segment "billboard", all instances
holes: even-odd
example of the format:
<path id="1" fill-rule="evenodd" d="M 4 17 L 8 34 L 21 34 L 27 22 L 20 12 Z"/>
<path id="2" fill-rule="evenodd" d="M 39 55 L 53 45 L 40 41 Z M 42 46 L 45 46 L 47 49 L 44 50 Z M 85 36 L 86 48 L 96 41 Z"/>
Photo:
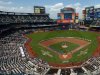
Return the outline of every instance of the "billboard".
<path id="1" fill-rule="evenodd" d="M 80 21 L 77 19 L 76 18 L 75 23 L 78 23 Z"/>
<path id="2" fill-rule="evenodd" d="M 58 25 L 60 22 L 61 24 L 61 20 L 57 20 Z"/>
<path id="3" fill-rule="evenodd" d="M 96 12 L 95 14 L 95 18 L 100 18 L 100 12 Z"/>
<path id="4" fill-rule="evenodd" d="M 64 14 L 63 13 L 60 14 L 61 16 L 62 21 L 64 18 Z"/>
<path id="5" fill-rule="evenodd" d="M 39 14 L 45 14 L 45 7 L 38 6 L 34 6 L 34 13 Z"/>
<path id="6" fill-rule="evenodd" d="M 61 19 L 61 16 L 59 12 L 58 15 L 58 19 Z"/>
<path id="7" fill-rule="evenodd" d="M 38 8 L 33 9 L 35 10 L 34 13 L 40 13 L 40 9 Z"/>
<path id="8" fill-rule="evenodd" d="M 74 21 L 75 17 L 75 13 L 72 14 L 72 18 Z"/>
<path id="9" fill-rule="evenodd" d="M 85 14 L 86 14 L 86 10 L 83 10 L 82 13 Z"/>
<path id="10" fill-rule="evenodd" d="M 73 23 L 73 21 L 71 20 L 57 20 L 58 25 L 60 23 L 66 24 L 69 23 Z"/>
<path id="11" fill-rule="evenodd" d="M 72 13 L 64 13 L 64 19 L 68 20 L 69 18 L 71 21 L 72 17 Z"/>
<path id="12" fill-rule="evenodd" d="M 100 8 L 96 8 L 98 9 L 95 9 L 95 18 L 100 18 Z"/>
<path id="13" fill-rule="evenodd" d="M 89 7 L 85 8 L 86 12 L 86 20 L 93 20 L 95 15 L 93 14 L 95 14 L 94 10 L 94 6 Z"/>
<path id="14" fill-rule="evenodd" d="M 68 7 L 64 8 L 60 10 L 62 13 L 75 13 L 75 9 Z"/>
<path id="15" fill-rule="evenodd" d="M 78 19 L 79 18 L 79 14 L 77 13 L 75 13 L 75 19 Z"/>

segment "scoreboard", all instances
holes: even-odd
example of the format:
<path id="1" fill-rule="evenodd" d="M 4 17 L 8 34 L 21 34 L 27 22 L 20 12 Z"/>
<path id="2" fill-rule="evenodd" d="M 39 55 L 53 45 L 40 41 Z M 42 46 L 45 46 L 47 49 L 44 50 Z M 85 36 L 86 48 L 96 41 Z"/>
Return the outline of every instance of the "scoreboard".
<path id="1" fill-rule="evenodd" d="M 37 14 L 45 14 L 45 7 L 39 6 L 34 6 L 34 13 Z"/>
<path id="2" fill-rule="evenodd" d="M 96 8 L 98 9 L 95 9 L 95 19 L 100 18 L 100 8 Z"/>
<path id="3" fill-rule="evenodd" d="M 64 13 L 64 19 L 68 19 L 72 20 L 72 13 Z"/>
<path id="4" fill-rule="evenodd" d="M 92 7 L 88 7 L 84 10 L 86 10 L 86 20 L 93 20 L 95 15 L 94 14 L 94 6 L 90 6 Z"/>

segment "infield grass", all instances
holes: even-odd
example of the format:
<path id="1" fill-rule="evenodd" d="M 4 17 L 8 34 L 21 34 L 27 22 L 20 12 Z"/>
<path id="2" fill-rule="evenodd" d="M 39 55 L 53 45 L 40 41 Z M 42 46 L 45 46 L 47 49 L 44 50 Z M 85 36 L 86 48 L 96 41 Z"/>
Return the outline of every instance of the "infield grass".
<path id="1" fill-rule="evenodd" d="M 67 42 L 63 41 L 65 42 L 60 42 L 52 45 L 48 47 L 53 48 L 51 49 L 61 54 L 66 54 L 76 48 L 80 46 L 78 44 L 70 43 L 72 42 Z M 67 48 L 62 48 L 62 44 L 63 45 L 66 44 L 67 46 Z"/>

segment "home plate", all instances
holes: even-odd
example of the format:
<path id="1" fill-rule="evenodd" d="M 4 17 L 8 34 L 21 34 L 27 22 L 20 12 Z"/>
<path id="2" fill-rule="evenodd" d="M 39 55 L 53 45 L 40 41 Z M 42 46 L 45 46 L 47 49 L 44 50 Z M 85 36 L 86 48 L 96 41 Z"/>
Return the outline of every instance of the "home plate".
<path id="1" fill-rule="evenodd" d="M 60 55 L 60 58 L 63 59 L 70 59 L 72 57 L 71 53 L 66 54 Z"/>
<path id="2" fill-rule="evenodd" d="M 67 58 L 69 56 L 67 55 L 63 55 L 62 54 L 63 58 Z"/>

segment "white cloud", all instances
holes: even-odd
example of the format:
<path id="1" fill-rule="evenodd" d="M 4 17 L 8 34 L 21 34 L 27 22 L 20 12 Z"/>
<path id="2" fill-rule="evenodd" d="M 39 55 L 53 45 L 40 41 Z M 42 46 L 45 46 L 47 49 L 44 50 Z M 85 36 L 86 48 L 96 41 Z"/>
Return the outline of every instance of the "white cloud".
<path id="1" fill-rule="evenodd" d="M 14 5 L 12 1 L 13 0 L 0 0 L 0 11 L 4 11 L 13 12 L 26 12 L 30 13 L 28 12 L 32 13 L 34 11 L 32 9 L 34 8 L 32 7 L 25 6 L 27 7 L 23 6 L 12 6 Z"/>
<path id="2" fill-rule="evenodd" d="M 73 7 L 73 5 L 71 4 L 68 5 L 64 7 Z"/>
<path id="3" fill-rule="evenodd" d="M 75 7 L 80 6 L 82 5 L 78 2 L 79 3 L 75 3 L 74 6 L 77 6 Z"/>
<path id="4" fill-rule="evenodd" d="M 4 6 L 0 6 L 0 10 L 3 11 L 14 12 L 18 12 L 29 13 L 33 13 L 32 7 L 24 7 L 22 6 L 18 7 L 14 7 L 8 6 L 10 7 Z"/>
<path id="5" fill-rule="evenodd" d="M 64 7 L 64 4 L 62 3 L 58 3 L 54 5 L 45 5 L 46 8 L 50 10 L 48 11 L 54 11 L 59 10 Z"/>
<path id="6" fill-rule="evenodd" d="M 80 3 L 76 3 L 74 4 L 70 4 L 64 7 L 71 7 L 77 9 L 78 9 L 82 6 L 81 5 Z"/>
<path id="7" fill-rule="evenodd" d="M 95 8 L 100 8 L 100 4 L 96 4 L 98 5 L 95 5 Z"/>
<path id="8" fill-rule="evenodd" d="M 56 4 L 52 6 L 50 6 L 54 9 L 58 9 L 63 7 L 64 6 L 63 3 L 58 3 Z"/>
<path id="9" fill-rule="evenodd" d="M 0 0 L 0 5 L 9 5 L 13 3 L 10 1 L 6 1 Z"/>
<path id="10" fill-rule="evenodd" d="M 60 8 L 61 10 L 64 6 L 64 4 L 62 3 L 56 3 L 58 4 L 50 5 L 45 5 L 46 9 L 47 9 L 47 13 L 50 13 L 50 17 L 53 18 L 57 18 L 57 13 L 61 12 L 60 11 Z"/>

